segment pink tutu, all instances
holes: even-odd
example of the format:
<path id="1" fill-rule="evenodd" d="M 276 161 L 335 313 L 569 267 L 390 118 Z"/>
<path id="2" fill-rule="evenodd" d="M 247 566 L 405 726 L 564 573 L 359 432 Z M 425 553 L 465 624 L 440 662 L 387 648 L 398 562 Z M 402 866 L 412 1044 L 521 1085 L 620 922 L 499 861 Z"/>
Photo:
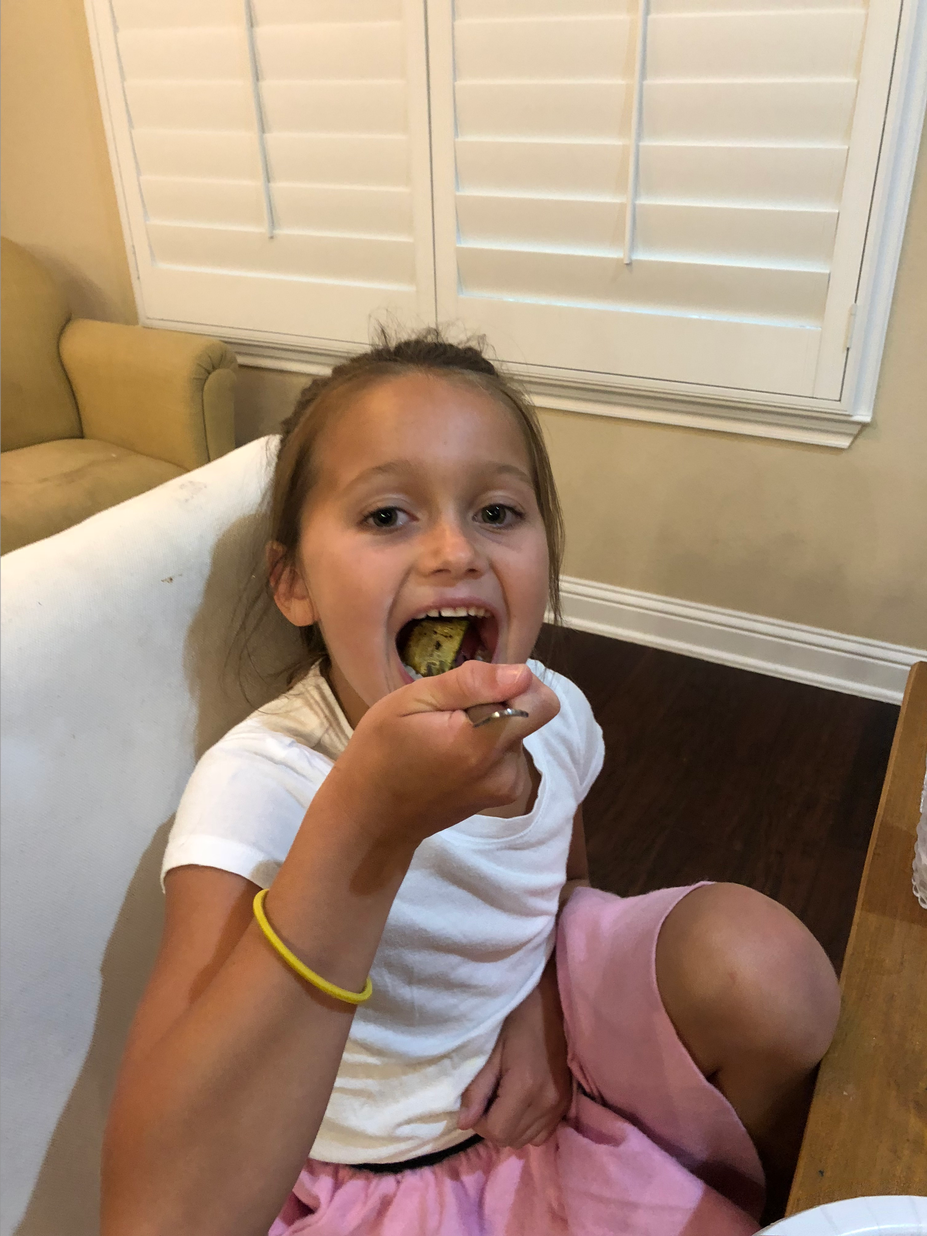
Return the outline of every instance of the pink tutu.
<path id="1" fill-rule="evenodd" d="M 660 1000 L 654 972 L 655 943 L 665 916 L 691 888 L 674 888 L 625 899 L 594 890 L 578 889 L 561 917 L 556 947 L 559 983 L 575 1089 L 570 1113 L 544 1145 L 515 1151 L 480 1142 L 433 1165 L 389 1174 L 309 1159 L 268 1236 L 601 1236 L 746 1236 L 757 1231 L 764 1190 L 762 1169 L 752 1142 L 729 1102 L 705 1079 L 678 1038 Z"/>

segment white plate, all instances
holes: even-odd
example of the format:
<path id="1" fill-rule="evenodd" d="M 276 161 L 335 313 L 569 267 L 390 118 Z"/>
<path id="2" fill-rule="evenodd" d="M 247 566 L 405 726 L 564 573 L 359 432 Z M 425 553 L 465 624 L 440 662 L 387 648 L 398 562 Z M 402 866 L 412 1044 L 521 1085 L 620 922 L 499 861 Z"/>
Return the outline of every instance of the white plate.
<path id="1" fill-rule="evenodd" d="M 763 1230 L 758 1236 L 927 1236 L 927 1197 L 915 1196 L 883 1196 L 849 1199 L 831 1203 L 803 1212 L 782 1220 Z"/>

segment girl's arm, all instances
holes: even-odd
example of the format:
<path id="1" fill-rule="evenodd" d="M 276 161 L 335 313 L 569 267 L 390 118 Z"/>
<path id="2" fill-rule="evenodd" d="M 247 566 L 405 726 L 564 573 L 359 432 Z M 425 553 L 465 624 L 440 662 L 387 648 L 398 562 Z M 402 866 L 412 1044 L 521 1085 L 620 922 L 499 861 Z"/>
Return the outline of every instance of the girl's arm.
<path id="1" fill-rule="evenodd" d="M 104 1143 L 102 1236 L 264 1235 L 299 1173 L 324 1114 L 352 1020 L 353 1007 L 324 995 L 294 974 L 270 947 L 251 916 L 255 885 L 231 873 L 189 866 L 171 871 L 166 878 L 166 922 L 161 951 L 129 1039 Z M 320 974 L 353 991 L 363 988 L 388 913 L 411 854 L 372 854 L 370 843 L 344 820 L 327 819 L 325 805 L 308 813 L 300 835 L 301 861 L 280 875 L 267 899 L 267 914 L 282 938 Z M 382 870 L 382 880 L 369 880 L 371 857 Z"/>
<path id="2" fill-rule="evenodd" d="M 228 873 L 190 866 L 168 874 L 166 923 L 162 948 L 131 1033 L 105 1136 L 102 1187 L 102 1236 L 264 1236 L 299 1173 L 324 1115 L 352 1019 L 353 1006 L 329 998 L 298 977 L 275 953 L 250 915 L 254 884 Z M 484 808 L 513 801 L 525 790 L 521 740 L 557 713 L 557 698 L 526 669 L 469 662 L 459 669 L 400 689 L 372 706 L 314 798 L 267 898 L 266 911 L 279 936 L 313 969 L 342 988 L 362 990 L 389 911 L 416 847 L 423 838 Z M 479 702 L 505 698 L 529 710 L 530 719 L 474 729 L 460 710 Z"/>
<path id="3" fill-rule="evenodd" d="M 562 909 L 576 888 L 590 886 L 588 863 L 585 839 L 582 804 L 580 804 L 574 816 L 572 833 L 566 868 L 566 879 L 560 894 L 560 909 Z"/>

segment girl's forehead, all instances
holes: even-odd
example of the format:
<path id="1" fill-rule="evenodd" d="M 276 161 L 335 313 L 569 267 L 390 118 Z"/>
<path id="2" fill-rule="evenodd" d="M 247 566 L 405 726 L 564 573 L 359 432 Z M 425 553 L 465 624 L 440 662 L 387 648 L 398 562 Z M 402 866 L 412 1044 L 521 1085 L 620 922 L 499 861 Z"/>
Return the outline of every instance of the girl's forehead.
<path id="1" fill-rule="evenodd" d="M 482 457 L 526 465 L 529 453 L 515 412 L 474 383 L 423 373 L 411 373 L 385 379 L 359 391 L 334 414 L 319 437 L 316 448 L 319 471 L 347 473 L 374 465 L 380 459 L 468 459 L 478 462 Z"/>

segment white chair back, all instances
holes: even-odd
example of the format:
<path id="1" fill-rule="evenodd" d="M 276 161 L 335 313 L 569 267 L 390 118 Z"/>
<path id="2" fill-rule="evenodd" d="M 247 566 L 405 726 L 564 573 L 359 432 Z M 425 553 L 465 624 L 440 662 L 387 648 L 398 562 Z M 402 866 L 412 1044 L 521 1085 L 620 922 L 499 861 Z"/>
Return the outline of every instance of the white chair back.
<path id="1" fill-rule="evenodd" d="M 242 596 L 259 562 L 265 522 L 260 512 L 274 439 L 260 439 L 200 469 L 3 558 L 2 1011 L 3 1024 L 0 1236 L 96 1236 L 99 1230 L 98 1177 L 101 1134 L 127 1029 L 157 949 L 161 922 L 160 861 L 173 812 L 197 758 L 231 726 L 282 688 L 282 678 L 262 684 L 249 667 L 241 684 L 234 648 Z M 266 618 L 267 670 L 279 669 L 298 651 L 294 632 L 278 614 Z"/>

